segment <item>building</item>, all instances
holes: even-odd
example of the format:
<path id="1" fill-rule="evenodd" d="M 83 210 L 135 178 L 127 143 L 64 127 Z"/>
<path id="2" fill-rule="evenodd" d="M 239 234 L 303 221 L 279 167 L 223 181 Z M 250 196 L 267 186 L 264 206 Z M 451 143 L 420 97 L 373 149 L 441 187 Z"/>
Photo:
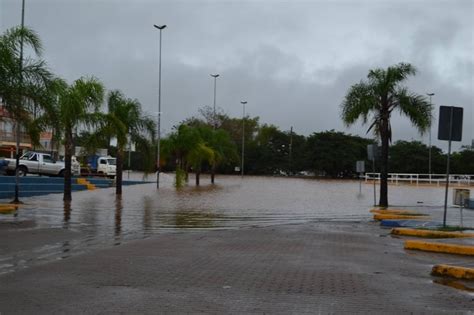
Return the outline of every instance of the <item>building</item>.
<path id="1" fill-rule="evenodd" d="M 11 117 L 11 116 L 2 104 L 0 104 L 0 156 L 14 158 L 16 150 L 16 137 L 17 133 L 15 121 Z M 30 138 L 23 127 L 22 127 L 20 131 L 20 151 L 23 151 L 35 149 L 47 151 L 51 151 L 52 132 L 42 132 L 40 136 L 40 148 L 34 148 L 31 142 Z"/>

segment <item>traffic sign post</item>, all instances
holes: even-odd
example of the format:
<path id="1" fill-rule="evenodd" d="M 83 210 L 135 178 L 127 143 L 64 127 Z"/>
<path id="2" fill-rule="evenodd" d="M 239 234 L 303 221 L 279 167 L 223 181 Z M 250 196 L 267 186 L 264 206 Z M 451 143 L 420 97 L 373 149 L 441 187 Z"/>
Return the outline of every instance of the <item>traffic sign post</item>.
<path id="1" fill-rule="evenodd" d="M 451 142 L 454 141 L 461 141 L 462 139 L 463 110 L 463 108 L 459 107 L 449 106 L 440 106 L 440 111 L 438 133 L 438 140 L 447 140 L 448 142 L 447 169 L 446 167 L 446 179 L 445 198 L 444 205 L 443 224 L 444 228 L 446 225 L 447 209 L 447 203 L 449 186 L 450 166 Z"/>

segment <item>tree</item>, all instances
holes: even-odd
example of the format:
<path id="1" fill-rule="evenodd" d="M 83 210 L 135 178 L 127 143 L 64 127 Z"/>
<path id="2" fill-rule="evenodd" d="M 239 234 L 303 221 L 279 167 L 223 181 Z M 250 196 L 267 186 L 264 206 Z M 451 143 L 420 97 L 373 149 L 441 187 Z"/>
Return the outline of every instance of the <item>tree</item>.
<path id="1" fill-rule="evenodd" d="M 223 164 L 229 164 L 238 162 L 239 158 L 237 152 L 236 144 L 232 140 L 228 132 L 222 129 L 214 129 L 208 126 L 202 126 L 197 128 L 205 143 L 213 152 L 214 157 L 213 157 L 211 165 L 211 183 L 214 183 L 215 175 L 215 171 L 217 167 Z"/>
<path id="2" fill-rule="evenodd" d="M 39 37 L 33 30 L 23 27 L 15 27 L 8 30 L 0 36 L 0 95 L 7 110 L 11 118 L 16 122 L 16 168 L 18 168 L 19 162 L 19 153 L 20 135 L 21 127 L 24 127 L 31 137 L 33 144 L 39 143 L 39 130 L 26 105 L 34 103 L 42 106 L 41 97 L 45 88 L 52 76 L 51 72 L 47 68 L 45 62 L 39 59 L 29 58 L 23 61 L 23 51 L 25 44 L 38 58 L 41 54 L 42 46 Z M 13 202 L 19 202 L 19 177 L 17 172 L 15 183 L 15 198 Z"/>
<path id="3" fill-rule="evenodd" d="M 65 161 L 64 184 L 64 194 L 63 201 L 69 201 L 72 199 L 71 194 L 71 158 L 74 153 L 73 134 L 80 126 L 92 126 L 98 124 L 101 118 L 99 110 L 104 98 L 104 87 L 96 78 L 80 78 L 71 85 L 64 83 L 61 89 L 58 89 L 58 99 L 55 110 L 55 116 L 57 120 L 53 123 L 64 132 Z"/>
<path id="4" fill-rule="evenodd" d="M 176 169 L 176 176 L 178 176 L 181 170 L 185 170 L 187 180 L 188 176 L 189 167 L 192 167 L 196 174 L 196 185 L 199 185 L 201 169 L 203 162 L 208 162 L 211 166 L 214 162 L 215 154 L 213 149 L 207 144 L 202 135 L 205 131 L 199 129 L 207 127 L 192 127 L 182 123 L 178 128 L 165 139 L 163 139 L 162 146 L 162 153 L 164 158 L 169 159 L 175 158 L 177 164 Z M 178 177 L 175 182 L 179 182 Z"/>
<path id="5" fill-rule="evenodd" d="M 356 161 L 361 160 L 365 160 L 366 154 L 366 146 L 372 142 L 371 140 L 330 130 L 318 133 L 314 133 L 307 138 L 307 151 L 309 159 L 309 169 L 316 174 L 333 177 L 346 177 L 353 178 L 355 174 L 355 169 Z"/>
<path id="6" fill-rule="evenodd" d="M 430 126 L 432 118 L 432 107 L 423 96 L 411 92 L 400 84 L 407 79 L 410 75 L 416 75 L 416 69 L 412 65 L 405 63 L 400 63 L 385 69 L 378 68 L 369 71 L 368 79 L 352 86 L 346 95 L 344 100 L 341 105 L 342 112 L 341 115 L 344 122 L 347 126 L 351 125 L 361 118 L 363 123 L 366 124 L 370 117 L 371 123 L 367 131 L 374 131 L 381 141 L 381 174 L 380 197 L 379 205 L 383 207 L 388 207 L 388 168 L 389 146 L 392 135 L 392 131 L 390 122 L 392 111 L 397 110 L 403 115 L 407 116 L 415 127 L 422 133 Z"/>
<path id="7" fill-rule="evenodd" d="M 152 143 L 155 136 L 156 125 L 153 120 L 143 115 L 140 103 L 136 100 L 126 98 L 120 91 L 115 90 L 109 93 L 108 100 L 108 113 L 105 117 L 106 123 L 102 128 L 102 132 L 98 132 L 106 137 L 116 137 L 117 141 L 117 164 L 116 195 L 122 195 L 122 174 L 123 168 L 124 152 L 129 141 L 136 144 L 140 151 L 147 152 L 146 156 L 151 158 L 145 159 L 148 165 L 153 165 Z"/>

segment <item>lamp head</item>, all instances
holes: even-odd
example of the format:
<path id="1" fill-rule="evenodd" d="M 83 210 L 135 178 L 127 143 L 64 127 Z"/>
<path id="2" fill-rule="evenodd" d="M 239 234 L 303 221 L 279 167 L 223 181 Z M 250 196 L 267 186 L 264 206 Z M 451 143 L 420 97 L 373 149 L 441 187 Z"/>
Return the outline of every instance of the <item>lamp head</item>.
<path id="1" fill-rule="evenodd" d="M 434 93 L 427 93 L 428 96 L 434 96 L 436 94 Z"/>
<path id="2" fill-rule="evenodd" d="M 213 77 L 216 78 L 220 76 L 219 74 L 209 74 Z"/>
<path id="3" fill-rule="evenodd" d="M 154 23 L 154 27 L 160 30 L 161 30 L 167 27 L 165 26 L 167 25 L 160 25 L 162 26 L 156 25 Z"/>
<path id="4" fill-rule="evenodd" d="M 246 103 L 247 105 L 247 101 L 241 101 L 241 104 L 245 105 Z"/>

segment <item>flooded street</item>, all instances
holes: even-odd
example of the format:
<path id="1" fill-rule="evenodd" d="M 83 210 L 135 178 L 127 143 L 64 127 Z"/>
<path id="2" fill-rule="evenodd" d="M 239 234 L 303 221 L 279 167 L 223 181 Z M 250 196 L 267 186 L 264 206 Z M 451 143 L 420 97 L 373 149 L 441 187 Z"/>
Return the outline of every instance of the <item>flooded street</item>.
<path id="1" fill-rule="evenodd" d="M 257 227 L 279 224 L 294 224 L 321 221 L 370 221 L 371 217 L 368 211 L 373 204 L 373 185 L 362 183 L 362 194 L 359 194 L 359 183 L 355 181 L 301 179 L 293 178 L 218 176 L 215 185 L 211 185 L 209 177 L 203 176 L 200 187 L 194 187 L 194 177 L 190 178 L 189 186 L 179 190 L 173 188 L 173 178 L 171 174 L 163 174 L 159 191 L 157 191 L 155 182 L 124 187 L 122 199 L 116 199 L 114 188 L 73 192 L 73 203 L 64 205 L 61 193 L 23 199 L 24 204 L 19 209 L 16 216 L 3 214 L 0 218 L 3 227 L 25 225 L 13 230 L 0 231 L 6 235 L 8 243 L 0 249 L 0 273 L 9 272 L 47 261 L 61 259 L 93 249 L 119 245 L 126 241 L 145 238 L 157 233 L 190 231 L 206 229 L 229 229 Z M 434 219 L 441 219 L 444 196 L 444 187 L 389 186 L 389 202 L 395 207 L 409 207 L 432 214 Z M 449 223 L 459 224 L 459 210 L 450 208 Z M 468 223 L 473 221 L 474 211 L 465 209 L 464 220 Z M 141 174 L 132 174 L 130 179 L 141 179 Z M 153 182 L 156 178 L 152 175 L 147 180 Z"/>

